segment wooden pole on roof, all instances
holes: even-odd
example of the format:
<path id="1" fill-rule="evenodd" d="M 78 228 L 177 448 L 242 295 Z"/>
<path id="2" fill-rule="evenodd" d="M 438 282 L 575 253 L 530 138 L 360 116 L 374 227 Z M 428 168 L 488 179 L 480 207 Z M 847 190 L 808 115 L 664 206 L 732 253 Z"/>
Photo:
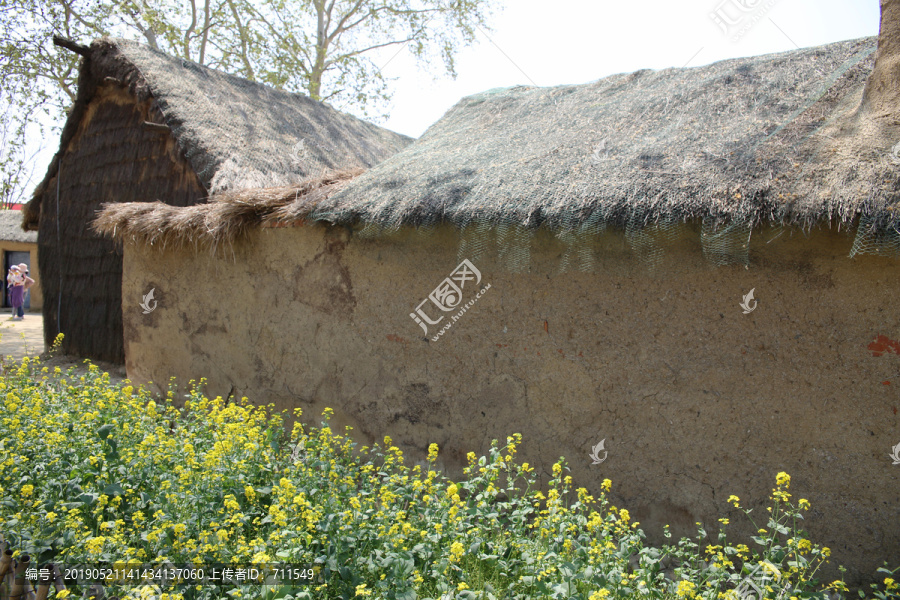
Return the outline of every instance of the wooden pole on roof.
<path id="1" fill-rule="evenodd" d="M 90 49 L 89 46 L 82 45 L 74 41 L 60 36 L 54 35 L 53 40 L 54 45 L 67 49 L 84 57 L 89 57 L 90 53 Z"/>

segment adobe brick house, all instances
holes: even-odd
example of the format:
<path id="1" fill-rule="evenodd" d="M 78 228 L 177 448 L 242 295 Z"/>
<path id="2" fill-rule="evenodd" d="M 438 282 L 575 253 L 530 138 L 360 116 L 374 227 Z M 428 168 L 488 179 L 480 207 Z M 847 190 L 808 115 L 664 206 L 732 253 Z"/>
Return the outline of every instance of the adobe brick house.
<path id="1" fill-rule="evenodd" d="M 122 258 L 113 243 L 93 233 L 89 225 L 103 203 L 160 201 L 171 206 L 188 206 L 206 202 L 211 192 L 297 182 L 332 168 L 368 168 L 407 145 L 412 140 L 340 112 L 321 102 L 261 85 L 153 50 L 142 44 L 124 40 L 100 39 L 85 47 L 67 40 L 57 42 L 82 55 L 77 96 L 61 135 L 60 148 L 24 212 L 24 229 L 38 231 L 39 261 L 43 278 L 45 339 L 49 345 L 60 331 L 66 334 L 62 349 L 69 354 L 120 363 L 124 361 L 121 284 Z"/>
<path id="2" fill-rule="evenodd" d="M 850 567 L 850 583 L 870 580 L 878 566 L 900 555 L 900 473 L 887 454 L 900 440 L 897 388 L 900 384 L 900 323 L 895 306 L 900 267 L 900 169 L 892 151 L 900 137 L 895 106 L 882 97 L 897 88 L 877 83 L 895 74 L 887 34 L 893 3 L 885 3 L 881 40 L 864 39 L 705 66 L 612 76 L 587 85 L 496 90 L 463 99 L 412 145 L 362 174 L 343 173 L 293 186 L 221 194 L 207 207 L 112 205 L 101 214 L 96 227 L 124 244 L 124 291 L 130 297 L 153 284 L 161 295 L 153 313 L 125 309 L 126 368 L 132 380 L 162 387 L 172 374 L 182 382 L 207 376 L 210 395 L 241 395 L 282 408 L 302 407 L 310 422 L 331 406 L 337 426 L 352 425 L 363 444 L 390 435 L 413 459 L 423 458 L 431 441 L 440 444 L 446 469 L 458 476 L 468 450 L 484 452 L 493 438 L 523 433 L 522 458 L 546 473 L 558 456 L 567 456 L 575 482 L 596 491 L 604 478 L 612 478 L 614 502 L 627 507 L 655 542 L 667 523 L 676 535 L 692 534 L 696 520 L 713 530 L 718 516 L 730 516 L 734 533 L 750 536 L 750 524 L 724 501 L 732 493 L 760 514 L 779 470 L 793 475 L 792 491 L 813 504 L 805 524 L 814 540 L 833 549 L 833 563 Z M 259 278 L 258 293 L 227 302 L 217 301 L 250 277 Z M 595 466 L 587 453 L 605 438 L 608 459 Z M 227 260 L 195 248 L 227 246 Z"/>

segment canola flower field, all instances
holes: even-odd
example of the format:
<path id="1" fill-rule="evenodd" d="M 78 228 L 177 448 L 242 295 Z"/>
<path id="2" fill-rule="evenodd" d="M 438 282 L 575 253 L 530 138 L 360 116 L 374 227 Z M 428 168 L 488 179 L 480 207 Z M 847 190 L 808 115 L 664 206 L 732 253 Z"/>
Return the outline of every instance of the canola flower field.
<path id="1" fill-rule="evenodd" d="M 644 544 L 644 535 L 626 509 L 612 506 L 606 496 L 613 483 L 606 479 L 597 498 L 574 486 L 563 459 L 554 465 L 548 493 L 541 493 L 532 467 L 515 459 L 521 435 L 494 442 L 486 457 L 469 453 L 465 481 L 451 482 L 433 469 L 440 449 L 430 446 L 427 467 L 409 467 L 389 438 L 374 447 L 357 447 L 346 434 L 332 432 L 327 409 L 320 427 L 307 428 L 298 422 L 286 436 L 283 417 L 267 408 L 206 398 L 194 390 L 180 409 L 173 407 L 173 392 L 157 403 L 148 392 L 111 381 L 93 365 L 84 376 L 50 371 L 28 357 L 0 376 L 3 411 L 0 427 L 0 531 L 18 556 L 31 555 L 33 564 L 288 564 L 313 566 L 316 578 L 309 585 L 106 585 L 104 597 L 207 600 L 212 598 L 449 600 L 554 598 L 580 600 L 631 598 L 690 600 L 742 600 L 749 575 L 768 599 L 791 600 L 843 596 L 848 590 L 842 581 L 818 582 L 816 575 L 830 551 L 810 541 L 797 525 L 810 502 L 792 497 L 789 474 L 777 473 L 769 511 L 750 547 L 726 540 L 724 518 L 715 540 L 699 527 L 697 535 L 658 549 Z M 867 596 L 882 600 L 900 597 L 893 571 L 884 568 Z M 51 593 L 51 598 L 82 597 L 82 588 Z M 740 499 L 732 495 L 728 502 L 740 508 Z"/>

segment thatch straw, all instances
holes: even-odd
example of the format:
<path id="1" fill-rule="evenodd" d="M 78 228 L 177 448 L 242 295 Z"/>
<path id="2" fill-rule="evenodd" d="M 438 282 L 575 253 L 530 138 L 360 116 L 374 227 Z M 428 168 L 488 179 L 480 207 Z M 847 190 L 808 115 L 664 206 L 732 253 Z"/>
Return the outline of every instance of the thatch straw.
<path id="1" fill-rule="evenodd" d="M 387 228 L 448 222 L 463 226 L 474 223 L 544 226 L 566 230 L 602 224 L 625 228 L 670 221 L 738 222 L 753 225 L 763 222 L 809 226 L 825 220 L 848 226 L 860 212 L 884 216 L 879 226 L 895 226 L 900 218 L 887 209 L 900 199 L 900 156 L 885 139 L 872 140 L 866 152 L 849 152 L 847 142 L 826 128 L 854 111 L 874 62 L 875 37 L 777 54 L 725 61 L 697 68 L 676 68 L 611 76 L 589 84 L 548 88 L 522 87 L 494 90 L 463 99 L 412 145 L 368 171 L 315 208 L 309 218 L 339 223 L 365 222 Z"/>
<path id="2" fill-rule="evenodd" d="M 22 214 L 22 219 L 21 228 L 25 231 L 37 231 L 39 226 L 40 212 L 40 203 L 29 202 L 23 207 Z"/>
<path id="3" fill-rule="evenodd" d="M 15 242 L 30 243 L 37 243 L 37 232 L 23 231 L 21 226 L 23 217 L 20 211 L 14 210 L 0 210 L 0 240 Z"/>
<path id="4" fill-rule="evenodd" d="M 211 197 L 209 203 L 184 207 L 176 207 L 161 203 L 121 203 L 105 204 L 93 224 L 93 231 L 121 242 L 134 242 L 162 248 L 202 248 L 214 251 L 221 246 L 233 243 L 260 223 L 289 224 L 300 220 L 320 202 L 362 173 L 362 169 L 349 169 L 326 174 L 307 180 L 297 185 L 228 192 Z"/>
<path id="5" fill-rule="evenodd" d="M 302 95 L 278 90 L 165 54 L 133 41 L 117 39 L 101 39 L 93 42 L 79 73 L 78 96 L 62 133 L 61 150 L 77 135 L 78 127 L 98 89 L 112 80 L 117 81 L 139 102 L 153 98 L 163 125 L 168 126 L 180 149 L 206 190 L 213 194 L 233 190 L 278 186 L 296 185 L 325 171 L 371 167 L 409 144 L 412 139 L 366 122 Z M 59 158 L 57 154 L 24 214 L 24 228 L 37 229 L 43 195 L 59 170 Z"/>

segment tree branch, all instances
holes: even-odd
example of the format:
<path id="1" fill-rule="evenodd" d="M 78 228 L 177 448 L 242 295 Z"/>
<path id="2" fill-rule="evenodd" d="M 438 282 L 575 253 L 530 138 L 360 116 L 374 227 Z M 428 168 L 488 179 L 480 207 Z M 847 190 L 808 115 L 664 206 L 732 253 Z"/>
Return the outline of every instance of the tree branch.
<path id="1" fill-rule="evenodd" d="M 335 64 L 343 60 L 369 51 L 375 49 L 400 44 L 404 44 L 414 40 L 414 36 L 403 40 L 398 40 L 375 45 L 365 48 L 339 55 L 326 62 L 328 66 Z"/>
<path id="2" fill-rule="evenodd" d="M 204 65 L 205 57 L 205 53 L 208 40 L 208 35 L 210 28 L 210 4 L 211 0 L 205 0 L 204 11 L 204 25 L 202 33 L 200 49 L 199 50 L 199 63 Z"/>
<path id="3" fill-rule="evenodd" d="M 245 77 L 251 80 L 255 80 L 254 71 L 249 59 L 248 52 L 248 48 L 247 29 L 242 23 L 240 16 L 234 4 L 233 0 L 228 0 L 228 4 L 237 25 L 240 38 L 241 48 L 241 52 L 240 56 L 244 65 L 246 72 Z"/>
<path id="4" fill-rule="evenodd" d="M 190 42 L 190 38 L 197 25 L 197 12 L 195 0 L 190 0 L 191 14 L 191 21 L 183 36 L 183 46 L 184 58 L 191 60 Z"/>
<path id="5" fill-rule="evenodd" d="M 350 19 L 353 15 L 359 11 L 365 0 L 357 0 L 356 4 L 344 15 L 338 23 L 334 31 L 329 35 L 327 39 L 329 43 L 331 42 L 342 32 L 353 27 L 362 22 L 370 16 L 367 15 L 358 20 L 352 27 L 344 27 L 348 19 Z"/>

